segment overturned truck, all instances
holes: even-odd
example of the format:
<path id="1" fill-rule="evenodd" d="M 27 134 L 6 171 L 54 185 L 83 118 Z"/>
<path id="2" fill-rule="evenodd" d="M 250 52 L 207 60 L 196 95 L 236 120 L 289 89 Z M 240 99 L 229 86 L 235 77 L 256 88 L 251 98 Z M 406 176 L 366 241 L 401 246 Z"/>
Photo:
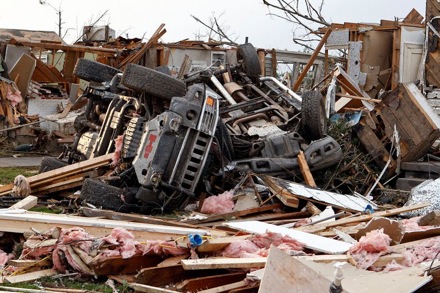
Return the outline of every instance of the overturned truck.
<path id="1" fill-rule="evenodd" d="M 248 43 L 237 47 L 237 63 L 221 67 L 210 67 L 194 72 L 189 72 L 182 79 L 174 78 L 167 67 L 149 68 L 129 63 L 123 72 L 107 65 L 85 59 L 78 59 L 74 72 L 80 78 L 90 83 L 79 101 L 85 103 L 84 111 L 75 121 L 76 136 L 73 144 L 65 146 L 63 154 L 58 158 L 44 158 L 40 167 L 40 173 L 69 164 L 109 154 L 114 152 L 113 169 L 102 176 L 85 180 L 81 190 L 81 200 L 106 209 L 149 213 L 155 210 L 181 209 L 192 199 L 197 199 L 201 193 L 214 194 L 233 188 L 244 174 L 250 172 L 284 176 L 298 169 L 297 156 L 302 150 L 312 171 L 328 167 L 338 162 L 342 155 L 341 146 L 331 137 L 326 135 L 326 121 L 323 97 L 319 91 L 307 92 L 300 96 L 272 77 L 260 77 L 260 65 L 258 55 L 252 44 Z"/>

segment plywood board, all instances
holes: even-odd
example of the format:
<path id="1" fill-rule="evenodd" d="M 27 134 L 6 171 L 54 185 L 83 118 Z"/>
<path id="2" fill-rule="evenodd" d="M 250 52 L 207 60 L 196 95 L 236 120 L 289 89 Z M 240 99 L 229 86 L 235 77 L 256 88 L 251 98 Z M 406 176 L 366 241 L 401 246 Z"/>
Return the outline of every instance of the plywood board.
<path id="1" fill-rule="evenodd" d="M 262 234 L 266 233 L 267 231 L 272 232 L 279 233 L 283 235 L 286 235 L 304 244 L 307 248 L 326 253 L 331 254 L 340 254 L 345 253 L 353 245 L 349 243 L 328 238 L 301 231 L 273 225 L 262 222 L 256 221 L 244 221 L 242 222 L 232 222 L 226 223 L 223 225 L 251 233 Z"/>
<path id="2" fill-rule="evenodd" d="M 259 293 L 279 292 L 287 292 L 291 293 L 298 292 L 304 293 L 329 292 L 331 281 L 320 274 L 284 252 L 277 248 L 272 246 L 270 250 L 266 266 L 260 286 Z"/>

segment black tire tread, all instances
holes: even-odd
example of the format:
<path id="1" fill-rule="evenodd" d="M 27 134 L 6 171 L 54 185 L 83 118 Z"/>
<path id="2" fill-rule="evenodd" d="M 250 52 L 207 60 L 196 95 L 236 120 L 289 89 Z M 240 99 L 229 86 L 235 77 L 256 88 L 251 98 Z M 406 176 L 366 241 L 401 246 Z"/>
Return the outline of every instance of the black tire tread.
<path id="1" fill-rule="evenodd" d="M 307 139 L 312 140 L 316 140 L 321 138 L 326 135 L 327 127 L 327 123 L 325 113 L 324 101 L 320 92 L 316 91 L 307 91 L 302 96 L 302 104 L 301 117 L 303 132 L 303 136 Z"/>
<path id="2" fill-rule="evenodd" d="M 245 73 L 249 76 L 254 77 L 258 77 L 261 73 L 260 61 L 258 55 L 258 54 L 254 46 L 250 43 L 246 43 L 238 46 L 238 53 L 239 55 L 237 59 L 242 60 L 244 68 Z"/>
<path id="3" fill-rule="evenodd" d="M 134 64 L 128 64 L 122 77 L 121 83 L 125 86 L 136 91 L 144 92 L 156 97 L 166 99 L 170 99 L 173 97 L 181 97 L 185 95 L 186 91 L 186 86 L 184 82 L 164 73 L 142 66 Z"/>
<path id="4" fill-rule="evenodd" d="M 102 82 L 110 81 L 117 73 L 121 73 L 121 71 L 113 67 L 109 66 L 105 64 L 83 58 L 79 58 L 74 68 L 73 74 L 82 79 L 87 81 Z"/>
<path id="5" fill-rule="evenodd" d="M 81 189 L 80 199 L 93 205 L 99 207 L 106 209 L 115 210 L 119 210 L 122 205 L 124 204 L 120 197 L 123 192 L 121 188 L 116 187 L 95 179 L 90 178 L 86 178 Z"/>
<path id="6" fill-rule="evenodd" d="M 69 165 L 68 163 L 57 158 L 53 157 L 43 157 L 39 167 L 38 173 L 42 173 L 54 170 Z"/>

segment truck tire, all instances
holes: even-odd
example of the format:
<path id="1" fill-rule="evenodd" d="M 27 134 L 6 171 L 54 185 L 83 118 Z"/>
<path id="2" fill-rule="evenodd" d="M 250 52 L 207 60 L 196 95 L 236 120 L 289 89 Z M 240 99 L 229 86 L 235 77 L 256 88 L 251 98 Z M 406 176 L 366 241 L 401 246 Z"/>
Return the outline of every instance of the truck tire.
<path id="1" fill-rule="evenodd" d="M 121 196 L 123 193 L 123 189 L 116 187 L 95 179 L 90 178 L 86 178 L 81 189 L 80 199 L 95 206 L 99 208 L 114 210 L 119 210 L 125 203 L 121 200 Z"/>
<path id="2" fill-rule="evenodd" d="M 161 72 L 167 75 L 171 76 L 172 74 L 172 73 L 168 66 L 167 65 L 163 65 L 163 66 L 156 67 L 155 69 L 156 71 Z"/>
<path id="3" fill-rule="evenodd" d="M 324 101 L 320 92 L 316 91 L 307 91 L 302 96 L 302 104 L 301 117 L 303 137 L 310 140 L 316 140 L 321 138 L 325 136 L 327 131 L 327 118 L 326 120 Z"/>
<path id="4" fill-rule="evenodd" d="M 82 79 L 88 81 L 101 82 L 110 81 L 117 73 L 121 73 L 121 71 L 115 68 L 102 63 L 97 62 L 83 58 L 79 58 L 76 64 L 74 69 L 73 74 Z"/>
<path id="5" fill-rule="evenodd" d="M 186 91 L 186 86 L 184 82 L 164 73 L 142 66 L 134 64 L 128 64 L 123 74 L 121 83 L 125 86 L 136 91 L 144 92 L 153 96 L 169 100 L 174 97 L 181 97 L 185 95 Z"/>
<path id="6" fill-rule="evenodd" d="M 57 169 L 69 165 L 68 163 L 57 158 L 53 157 L 43 157 L 39 167 L 38 173 L 42 173 Z"/>
<path id="7" fill-rule="evenodd" d="M 239 45 L 237 54 L 237 58 L 239 62 L 241 61 L 243 65 L 245 73 L 249 76 L 252 77 L 258 77 L 261 73 L 260 61 L 258 55 L 258 54 L 254 46 L 250 43 L 246 43 L 246 44 Z"/>

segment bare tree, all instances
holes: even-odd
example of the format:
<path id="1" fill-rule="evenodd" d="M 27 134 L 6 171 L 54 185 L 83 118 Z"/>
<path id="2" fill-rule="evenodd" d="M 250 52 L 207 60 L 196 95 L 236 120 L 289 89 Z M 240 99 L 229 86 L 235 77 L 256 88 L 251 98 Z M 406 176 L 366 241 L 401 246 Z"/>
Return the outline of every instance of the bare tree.
<path id="1" fill-rule="evenodd" d="M 269 15 L 275 17 L 283 19 L 294 24 L 298 25 L 298 29 L 294 31 L 292 39 L 294 43 L 304 47 L 309 50 L 314 50 L 310 45 L 311 42 L 318 41 L 322 37 L 314 33 L 319 26 L 330 26 L 330 24 L 323 16 L 322 11 L 324 4 L 324 0 L 317 0 L 315 5 L 309 0 L 293 0 L 289 1 L 283 0 L 263 0 L 263 4 L 266 5 L 269 10 Z"/>
<path id="2" fill-rule="evenodd" d="M 213 39 L 231 45 L 237 45 L 236 40 L 238 38 L 232 39 L 233 34 L 227 34 L 230 28 L 223 23 L 220 22 L 221 17 L 224 15 L 224 12 L 217 17 L 214 12 L 213 12 L 207 23 L 193 15 L 191 15 L 196 21 L 200 23 L 207 28 L 206 34 L 200 34 L 200 32 L 196 34 L 196 37 L 200 39 L 203 37 L 207 37 L 209 39 Z"/>

